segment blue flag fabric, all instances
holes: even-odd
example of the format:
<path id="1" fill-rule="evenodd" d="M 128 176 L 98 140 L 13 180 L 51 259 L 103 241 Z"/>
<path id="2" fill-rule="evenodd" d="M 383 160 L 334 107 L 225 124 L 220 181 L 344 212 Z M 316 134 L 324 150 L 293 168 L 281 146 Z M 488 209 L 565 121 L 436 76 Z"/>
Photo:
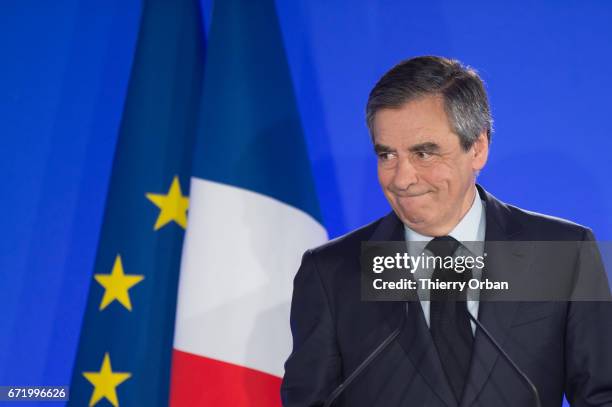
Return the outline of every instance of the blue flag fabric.
<path id="1" fill-rule="evenodd" d="M 143 6 L 139 35 L 118 139 L 100 239 L 71 382 L 69 405 L 80 406 L 90 405 L 168 406 L 170 369 L 179 267 L 183 239 L 187 218 L 189 181 L 201 94 L 204 52 L 200 6 L 197 0 L 174 1 L 146 0 Z"/>
<path id="2" fill-rule="evenodd" d="M 251 190 L 277 199 L 302 210 L 322 223 L 322 218 L 312 175 L 299 113 L 274 1 L 223 0 L 215 5 L 207 53 L 207 64 L 204 87 L 205 97 L 202 103 L 202 122 L 196 148 L 193 176 Z"/>

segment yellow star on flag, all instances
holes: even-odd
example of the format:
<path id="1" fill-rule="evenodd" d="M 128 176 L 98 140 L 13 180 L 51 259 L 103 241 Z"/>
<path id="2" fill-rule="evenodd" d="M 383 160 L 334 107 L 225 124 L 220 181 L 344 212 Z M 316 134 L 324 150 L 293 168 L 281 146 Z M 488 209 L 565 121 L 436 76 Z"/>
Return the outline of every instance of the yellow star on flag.
<path id="1" fill-rule="evenodd" d="M 160 209 L 160 213 L 154 226 L 154 230 L 158 230 L 173 220 L 185 230 L 187 223 L 187 212 L 189 205 L 189 198 L 182 195 L 181 188 L 179 182 L 178 176 L 175 176 L 166 195 L 160 194 L 147 193 L 146 197 Z"/>
<path id="2" fill-rule="evenodd" d="M 106 289 L 99 308 L 101 310 L 105 309 L 109 304 L 115 300 L 119 301 L 125 308 L 131 311 L 132 307 L 128 291 L 132 287 L 144 279 L 144 275 L 126 275 L 124 272 L 121 257 L 117 254 L 111 274 L 95 274 L 94 277 L 97 282 Z"/>
<path id="3" fill-rule="evenodd" d="M 119 405 L 116 391 L 116 387 L 131 377 L 131 373 L 117 372 L 113 372 L 112 369 L 110 357 L 108 352 L 106 352 L 99 372 L 83 372 L 83 376 L 94 386 L 94 389 L 89 403 L 89 407 L 93 406 L 103 398 L 106 398 L 113 406 L 118 407 Z"/>

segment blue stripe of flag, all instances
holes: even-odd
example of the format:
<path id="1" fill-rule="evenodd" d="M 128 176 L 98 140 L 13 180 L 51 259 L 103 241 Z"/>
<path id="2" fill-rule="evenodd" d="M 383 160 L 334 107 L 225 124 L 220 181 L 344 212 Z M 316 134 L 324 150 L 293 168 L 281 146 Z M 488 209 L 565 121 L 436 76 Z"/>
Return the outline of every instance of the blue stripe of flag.
<path id="1" fill-rule="evenodd" d="M 193 171 L 194 176 L 251 190 L 275 198 L 304 211 L 322 223 L 300 118 L 276 12 L 274 1 L 224 0 L 215 3 L 208 43 L 207 63 L 204 84 L 204 96 Z"/>

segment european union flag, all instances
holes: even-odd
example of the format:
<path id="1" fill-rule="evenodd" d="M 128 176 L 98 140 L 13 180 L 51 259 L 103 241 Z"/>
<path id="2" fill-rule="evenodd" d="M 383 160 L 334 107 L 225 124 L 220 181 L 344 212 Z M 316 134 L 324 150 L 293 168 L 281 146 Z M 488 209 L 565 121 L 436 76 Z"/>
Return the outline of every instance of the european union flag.
<path id="1" fill-rule="evenodd" d="M 145 0 L 138 39 L 116 151 L 99 245 L 72 378 L 69 405 L 160 406 L 168 404 L 170 368 L 178 277 L 183 238 L 187 222 L 189 180 L 201 91 L 204 53 L 200 6 L 197 0 L 172 1 L 162 0 Z"/>

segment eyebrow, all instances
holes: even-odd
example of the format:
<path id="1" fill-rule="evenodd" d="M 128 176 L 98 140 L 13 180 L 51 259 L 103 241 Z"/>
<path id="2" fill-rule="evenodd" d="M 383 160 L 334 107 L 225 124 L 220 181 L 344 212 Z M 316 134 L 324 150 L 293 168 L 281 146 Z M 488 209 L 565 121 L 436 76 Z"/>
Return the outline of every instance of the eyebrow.
<path id="1" fill-rule="evenodd" d="M 421 151 L 430 152 L 435 152 L 440 150 L 440 146 L 433 142 L 426 142 L 422 143 L 416 144 L 407 149 L 411 152 Z M 386 145 L 376 143 L 374 146 L 375 153 L 382 153 L 393 152 L 396 150 Z"/>
<path id="2" fill-rule="evenodd" d="M 435 152 L 440 150 L 440 146 L 437 144 L 433 142 L 423 142 L 425 143 L 421 143 L 411 146 L 408 150 L 412 152 L 420 151 L 431 152 Z"/>
<path id="3" fill-rule="evenodd" d="M 374 150 L 376 154 L 381 153 L 392 152 L 395 150 L 390 147 L 382 144 L 380 144 L 376 143 L 374 146 Z"/>

